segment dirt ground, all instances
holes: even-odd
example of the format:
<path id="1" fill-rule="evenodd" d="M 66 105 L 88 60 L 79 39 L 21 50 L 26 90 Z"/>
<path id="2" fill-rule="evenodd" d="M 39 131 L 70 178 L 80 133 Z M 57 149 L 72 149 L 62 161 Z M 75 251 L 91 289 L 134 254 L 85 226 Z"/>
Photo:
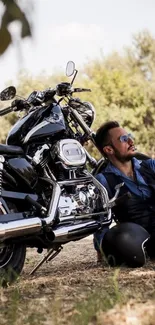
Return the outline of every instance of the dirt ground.
<path id="1" fill-rule="evenodd" d="M 36 272 L 33 276 L 29 274 L 35 264 L 44 256 L 37 253 L 35 249 L 27 251 L 27 256 L 24 268 L 22 274 L 17 282 L 7 289 L 1 289 L 0 294 L 0 325 L 8 324 L 13 325 L 23 324 L 38 325 L 76 324 L 83 325 L 87 324 L 92 325 L 99 325 L 103 324 L 112 325 L 125 325 L 155 325 L 155 263 L 148 262 L 143 268 L 138 269 L 120 268 L 121 269 L 110 268 L 105 264 L 98 266 L 96 262 L 96 256 L 92 242 L 92 236 L 77 242 L 72 242 L 65 245 L 62 251 L 53 261 L 43 264 Z"/>

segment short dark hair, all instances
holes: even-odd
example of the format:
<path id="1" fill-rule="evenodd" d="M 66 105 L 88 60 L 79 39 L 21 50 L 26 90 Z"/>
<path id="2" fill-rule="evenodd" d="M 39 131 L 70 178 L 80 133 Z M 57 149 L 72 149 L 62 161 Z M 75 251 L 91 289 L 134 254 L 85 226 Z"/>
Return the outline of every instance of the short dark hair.
<path id="1" fill-rule="evenodd" d="M 119 123 L 116 121 L 111 121 L 107 122 L 101 125 L 99 129 L 97 130 L 95 138 L 96 144 L 101 153 L 103 154 L 103 147 L 107 145 L 108 144 L 110 140 L 109 131 L 110 130 L 114 128 L 120 127 Z"/>

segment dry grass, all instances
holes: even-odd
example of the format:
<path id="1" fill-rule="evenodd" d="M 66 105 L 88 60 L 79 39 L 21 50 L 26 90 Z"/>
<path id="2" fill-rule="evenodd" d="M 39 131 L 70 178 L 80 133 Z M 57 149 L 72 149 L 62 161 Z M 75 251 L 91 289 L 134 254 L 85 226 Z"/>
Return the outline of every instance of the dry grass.
<path id="1" fill-rule="evenodd" d="M 99 325 L 104 325 L 102 324 L 111 325 L 125 325 L 123 324 L 130 325 L 154 325 L 155 323 L 155 305 L 152 301 L 148 300 L 150 301 L 143 303 L 135 303 L 137 302 L 130 300 L 126 305 L 121 308 L 119 307 L 121 306 L 117 305 L 112 309 L 105 313 L 103 311 L 99 311 L 96 316 L 96 324 Z"/>
<path id="2" fill-rule="evenodd" d="M 46 263 L 38 270 L 34 276 L 27 275 L 41 257 L 33 250 L 28 251 L 26 263 L 21 277 L 15 284 L 7 289 L 0 289 L 0 325 L 22 325 L 55 325 L 62 324 L 99 325 L 103 324 L 110 325 L 116 324 L 125 325 L 155 325 L 155 307 L 154 303 L 155 295 L 155 264 L 148 262 L 146 266 L 140 269 L 132 269 L 122 268 L 119 270 L 110 268 L 104 265 L 99 267 L 96 264 L 96 257 L 91 240 L 85 239 L 78 242 L 74 242 L 66 245 L 58 257 L 52 262 Z"/>

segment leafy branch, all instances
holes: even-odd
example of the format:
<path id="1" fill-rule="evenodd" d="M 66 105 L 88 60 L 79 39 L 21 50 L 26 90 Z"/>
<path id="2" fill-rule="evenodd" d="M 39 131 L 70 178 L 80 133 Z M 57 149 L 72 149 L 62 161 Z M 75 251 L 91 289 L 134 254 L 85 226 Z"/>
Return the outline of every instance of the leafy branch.
<path id="1" fill-rule="evenodd" d="M 7 49 L 12 42 L 12 38 L 11 34 L 8 29 L 9 24 L 15 21 L 19 21 L 21 24 L 21 38 L 24 38 L 28 36 L 31 36 L 31 28 L 30 24 L 26 15 L 20 8 L 16 0 L 0 0 L 1 4 L 2 2 L 5 7 L 5 10 L 2 17 L 1 21 L 0 32 L 0 55 L 2 55 Z"/>

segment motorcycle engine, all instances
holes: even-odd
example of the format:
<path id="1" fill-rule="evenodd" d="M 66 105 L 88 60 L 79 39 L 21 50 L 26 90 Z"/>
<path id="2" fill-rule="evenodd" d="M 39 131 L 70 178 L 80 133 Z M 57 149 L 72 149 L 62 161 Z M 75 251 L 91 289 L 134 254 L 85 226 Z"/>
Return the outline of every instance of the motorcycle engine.
<path id="1" fill-rule="evenodd" d="M 86 154 L 84 149 L 78 141 L 74 139 L 64 139 L 57 142 L 55 146 L 54 145 L 51 151 L 46 144 L 39 150 L 38 150 L 33 158 L 33 160 L 36 164 L 41 166 L 46 165 L 46 161 L 43 157 L 43 154 L 46 150 L 51 152 L 51 157 L 54 163 L 53 165 L 57 166 L 57 179 L 58 183 L 60 182 L 62 191 L 60 197 L 58 207 L 58 213 L 60 218 L 79 216 L 83 215 L 92 214 L 99 211 L 100 205 L 101 196 L 99 190 L 93 182 L 91 177 L 84 182 L 80 180 L 86 176 L 83 172 L 86 168 Z M 65 175 L 65 178 L 60 179 L 60 174 Z M 59 165 L 61 169 L 58 169 Z"/>
<path id="2" fill-rule="evenodd" d="M 90 181 L 84 184 L 80 184 L 80 177 L 79 179 L 79 184 L 74 186 L 74 190 L 69 193 L 64 189 L 60 198 L 58 208 L 60 217 L 74 216 L 84 214 L 90 214 L 97 210 L 96 205 L 97 207 L 98 192 L 94 184 L 90 182 Z M 57 155 L 61 161 L 65 169 L 68 169 L 70 175 L 75 175 L 69 179 L 76 179 L 77 181 L 76 175 L 78 168 L 85 166 L 86 160 L 86 155 L 84 149 L 79 142 L 73 139 L 65 139 L 58 142 L 56 150 L 57 151 Z"/>
<path id="3" fill-rule="evenodd" d="M 98 196 L 98 193 L 96 193 L 96 188 L 93 184 L 90 184 L 86 185 L 77 185 L 75 189 L 74 190 L 74 194 L 69 194 L 64 192 L 60 197 L 58 208 L 60 217 L 70 216 L 70 215 L 74 216 L 82 214 L 88 214 L 93 213 L 96 208 Z"/>

